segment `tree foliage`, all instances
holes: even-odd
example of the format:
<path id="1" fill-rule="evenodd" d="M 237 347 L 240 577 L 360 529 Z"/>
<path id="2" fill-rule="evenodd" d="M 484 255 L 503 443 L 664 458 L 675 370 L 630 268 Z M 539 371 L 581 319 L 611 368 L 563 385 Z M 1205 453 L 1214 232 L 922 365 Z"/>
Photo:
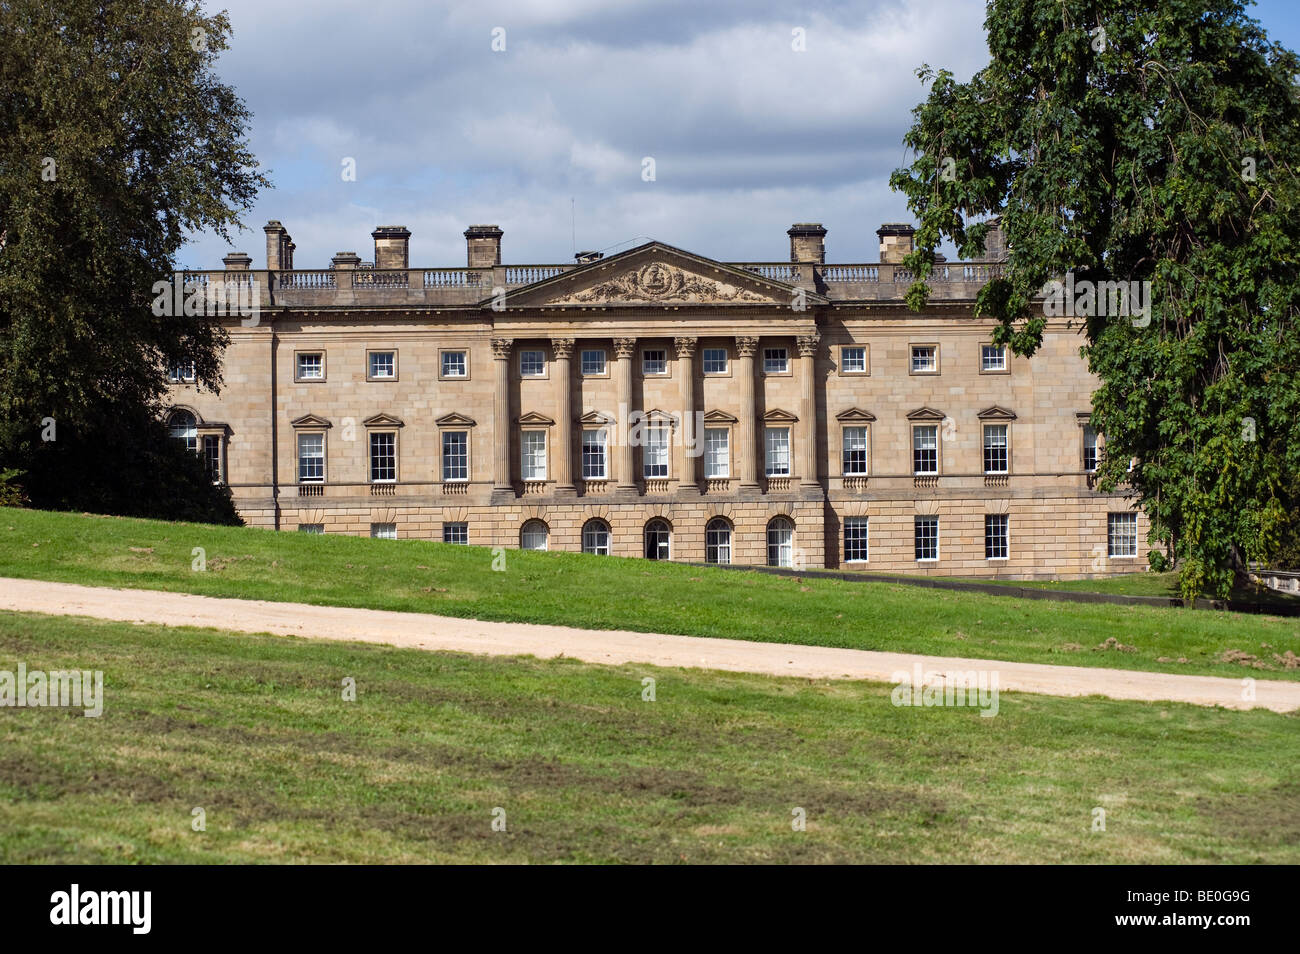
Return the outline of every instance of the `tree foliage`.
<path id="1" fill-rule="evenodd" d="M 189 484 L 195 470 L 164 447 L 160 415 L 168 365 L 193 361 L 200 385 L 216 390 L 226 338 L 217 318 L 155 315 L 151 309 L 153 283 L 170 278 L 186 233 L 211 229 L 226 238 L 265 181 L 244 141 L 250 116 L 241 100 L 213 74 L 216 56 L 227 46 L 230 25 L 224 14 L 206 16 L 198 4 L 172 0 L 4 0 L 0 9 L 0 466 L 21 470 L 27 495 L 38 507 L 116 507 L 134 499 L 133 513 L 173 514 L 167 482 L 194 489 L 200 498 L 180 509 L 189 516 L 234 517 L 227 491 Z M 55 421 L 55 440 L 48 440 L 47 419 Z"/>
<path id="2" fill-rule="evenodd" d="M 1075 320 L 1085 340 L 1081 351 L 1101 383 L 1093 398 L 1093 421 L 1106 438 L 1099 478 L 1103 489 L 1128 488 L 1151 519 L 1151 536 L 1174 560 L 1184 595 L 1227 593 L 1243 563 L 1275 556 L 1290 515 L 1300 511 L 1300 335 L 1297 331 L 1300 131 L 1296 55 L 1271 41 L 1235 0 L 1164 0 L 1156 5 L 1100 0 L 989 0 L 985 25 L 992 62 L 965 83 L 947 71 L 919 70 L 928 91 L 905 138 L 915 160 L 891 178 L 919 219 L 915 250 L 905 262 L 919 272 L 908 303 L 923 308 L 935 248 L 947 237 L 965 258 L 982 252 L 988 216 L 998 215 L 1011 250 L 1004 274 L 981 289 L 976 311 L 999 321 L 995 339 L 1028 356 L 1041 344 L 1046 321 L 1039 295 L 1047 282 L 1070 273 L 1082 281 L 1150 281 L 1150 322 L 1095 314 Z"/>

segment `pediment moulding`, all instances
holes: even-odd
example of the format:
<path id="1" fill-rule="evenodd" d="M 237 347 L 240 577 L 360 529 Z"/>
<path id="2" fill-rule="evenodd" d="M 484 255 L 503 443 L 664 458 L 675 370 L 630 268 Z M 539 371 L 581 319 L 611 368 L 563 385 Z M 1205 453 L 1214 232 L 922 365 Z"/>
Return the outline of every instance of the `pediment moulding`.
<path id="1" fill-rule="evenodd" d="M 798 417 L 792 413 L 783 409 L 776 408 L 767 411 L 763 416 L 764 422 L 789 423 L 797 423 Z"/>
<path id="2" fill-rule="evenodd" d="M 943 413 L 930 407 L 922 407 L 909 412 L 906 416 L 908 420 L 919 421 L 942 421 L 945 417 Z"/>
<path id="3" fill-rule="evenodd" d="M 836 419 L 842 422 L 874 422 L 876 419 L 875 415 L 870 412 L 857 407 L 855 407 L 836 413 Z"/>
<path id="4" fill-rule="evenodd" d="M 538 412 L 531 411 L 521 415 L 517 420 L 517 423 L 522 425 L 545 426 L 552 426 L 556 422 L 551 418 Z"/>
<path id="5" fill-rule="evenodd" d="M 380 413 L 367 418 L 362 422 L 363 426 L 370 427 L 400 427 L 404 426 L 404 422 L 395 416 L 385 413 Z"/>
<path id="6" fill-rule="evenodd" d="M 608 278 L 576 291 L 566 291 L 548 300 L 547 304 L 659 304 L 663 303 L 704 304 L 732 303 L 783 304 L 782 300 L 723 280 L 708 277 L 657 257 L 640 264 L 633 264 Z"/>
<path id="7" fill-rule="evenodd" d="M 706 424 L 734 424 L 738 422 L 738 418 L 724 411 L 714 409 L 705 413 L 704 420 Z"/>

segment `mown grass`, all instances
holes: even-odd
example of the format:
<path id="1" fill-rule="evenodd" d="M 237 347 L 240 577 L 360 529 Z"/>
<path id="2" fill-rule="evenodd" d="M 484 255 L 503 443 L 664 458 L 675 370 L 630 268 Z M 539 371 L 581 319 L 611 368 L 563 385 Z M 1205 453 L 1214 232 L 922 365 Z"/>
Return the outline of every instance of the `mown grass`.
<path id="1" fill-rule="evenodd" d="M 1111 577 L 1075 580 L 1048 580 L 1018 581 L 994 579 L 984 579 L 979 582 L 1016 587 L 1135 596 L 1170 598 L 1179 598 L 1178 576 L 1176 572 L 1143 572 L 1123 574 Z M 1233 601 L 1272 607 L 1300 607 L 1300 599 L 1294 595 L 1274 591 L 1262 586 L 1250 585 L 1234 589 L 1230 596 Z"/>
<path id="2" fill-rule="evenodd" d="M 0 709 L 0 863 L 417 862 L 869 862 L 1300 863 L 1300 716 L 1180 705 L 1003 694 L 993 719 L 971 709 L 895 708 L 887 685 L 463 655 L 0 612 L 0 669 L 100 669 L 105 677 L 104 712 L 98 719 L 61 709 Z M 355 679 L 356 702 L 343 701 L 343 679 Z M 193 809 L 205 812 L 206 832 L 192 831 Z M 493 831 L 493 809 L 504 809 L 506 831 Z M 806 812 L 806 831 L 792 830 L 795 808 Z M 655 678 L 655 701 L 643 701 L 645 677 Z M 1092 831 L 1096 808 L 1105 809 L 1105 832 Z"/>
<path id="3" fill-rule="evenodd" d="M 1300 653 L 1300 619 L 1166 608 L 1050 602 L 877 583 L 801 578 L 575 554 L 502 551 L 413 540 L 391 541 L 9 509 L 0 512 L 0 575 L 112 586 L 191 592 L 218 596 L 437 613 L 461 617 L 997 659 L 1215 675 L 1300 679 L 1300 669 L 1287 668 L 1286 652 Z M 1228 650 L 1252 657 L 1243 664 L 1220 659 Z M 196 570 L 195 547 L 203 551 L 206 569 Z M 1112 639 L 1128 649 L 1098 649 Z"/>

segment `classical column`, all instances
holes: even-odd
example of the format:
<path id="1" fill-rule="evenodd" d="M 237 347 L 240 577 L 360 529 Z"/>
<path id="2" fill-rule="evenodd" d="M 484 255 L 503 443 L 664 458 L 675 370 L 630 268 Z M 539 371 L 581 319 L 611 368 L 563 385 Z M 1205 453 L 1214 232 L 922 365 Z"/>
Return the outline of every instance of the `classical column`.
<path id="1" fill-rule="evenodd" d="M 756 440 L 756 415 L 754 358 L 759 342 L 759 337 L 737 336 L 735 340 L 738 360 L 737 374 L 741 390 L 741 404 L 739 446 L 736 455 L 739 465 L 739 487 L 741 491 L 757 491 L 756 466 L 758 448 Z"/>
<path id="2" fill-rule="evenodd" d="M 703 434 L 697 432 L 694 404 L 694 357 L 697 345 L 697 337 L 676 337 L 674 341 L 677 353 L 680 394 L 680 441 L 677 447 L 678 494 L 699 495 L 698 470 L 698 457 L 703 448 L 702 443 Z M 692 455 L 692 441 L 696 453 Z"/>
<path id="3" fill-rule="evenodd" d="M 494 503 L 504 499 L 514 499 L 514 488 L 511 474 L 510 453 L 511 439 L 510 416 L 510 361 L 513 341 L 507 338 L 492 338 L 491 343 L 494 361 L 495 377 L 493 416 L 493 436 L 494 446 L 492 499 Z"/>
<path id="4" fill-rule="evenodd" d="M 816 379 L 816 357 L 820 335 L 814 330 L 811 334 L 797 336 L 797 345 L 800 357 L 801 397 L 800 412 L 800 443 L 802 448 L 800 474 L 800 484 L 804 487 L 821 487 L 818 477 L 817 454 L 816 399 L 815 393 Z"/>
<path id="5" fill-rule="evenodd" d="M 573 422 L 571 384 L 571 358 L 575 342 L 574 338 L 552 338 L 551 343 L 555 360 L 555 378 L 557 415 L 556 444 L 553 455 L 555 462 L 555 492 L 557 496 L 576 496 L 576 489 L 572 473 L 573 452 L 572 431 Z"/>
<path id="6" fill-rule="evenodd" d="M 618 442 L 616 496 L 636 496 L 638 492 L 635 478 L 633 447 L 628 437 L 631 424 L 630 420 L 632 396 L 632 362 L 636 344 L 636 338 L 615 338 L 613 342 L 615 354 L 615 369 L 617 412 L 621 418 L 615 428 Z"/>

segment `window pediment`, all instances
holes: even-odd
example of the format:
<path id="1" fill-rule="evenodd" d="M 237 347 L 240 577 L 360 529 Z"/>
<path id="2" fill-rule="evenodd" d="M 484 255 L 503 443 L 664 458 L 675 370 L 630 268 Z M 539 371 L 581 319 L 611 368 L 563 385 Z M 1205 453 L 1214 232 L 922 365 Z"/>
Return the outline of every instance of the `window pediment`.
<path id="1" fill-rule="evenodd" d="M 330 428 L 332 425 L 329 420 L 314 414 L 307 414 L 297 418 L 290 422 L 292 427 L 297 428 Z"/>
<path id="2" fill-rule="evenodd" d="M 868 423 L 876 421 L 875 415 L 870 412 L 857 407 L 855 407 L 839 412 L 836 416 L 836 420 L 847 423 Z"/>
<path id="3" fill-rule="evenodd" d="M 578 420 L 579 423 L 587 426 L 607 426 L 616 423 L 614 418 L 610 415 L 593 410 L 585 413 Z"/>
<path id="4" fill-rule="evenodd" d="M 922 407 L 909 412 L 906 416 L 908 420 L 915 421 L 933 421 L 938 422 L 944 420 L 944 413 L 929 407 Z"/>
<path id="5" fill-rule="evenodd" d="M 518 425 L 531 426 L 552 426 L 556 422 L 551 418 L 538 412 L 530 411 L 520 416 L 517 420 Z"/>
<path id="6" fill-rule="evenodd" d="M 764 423 L 797 423 L 798 417 L 792 413 L 783 409 L 777 408 L 767 411 L 763 416 Z"/>
<path id="7" fill-rule="evenodd" d="M 471 427 L 476 426 L 475 420 L 465 415 L 456 412 L 452 412 L 435 419 L 435 424 L 440 427 Z"/>
<path id="8" fill-rule="evenodd" d="M 726 412 L 715 409 L 705 413 L 703 421 L 707 424 L 734 424 L 738 422 L 738 418 Z"/>
<path id="9" fill-rule="evenodd" d="M 400 427 L 404 426 L 404 422 L 400 419 L 392 415 L 385 413 L 381 413 L 372 416 L 366 419 L 362 422 L 363 426 L 370 427 Z"/>
<path id="10" fill-rule="evenodd" d="M 1015 420 L 1017 416 L 1014 412 L 995 404 L 979 412 L 977 416 L 980 420 L 1006 421 Z"/>

